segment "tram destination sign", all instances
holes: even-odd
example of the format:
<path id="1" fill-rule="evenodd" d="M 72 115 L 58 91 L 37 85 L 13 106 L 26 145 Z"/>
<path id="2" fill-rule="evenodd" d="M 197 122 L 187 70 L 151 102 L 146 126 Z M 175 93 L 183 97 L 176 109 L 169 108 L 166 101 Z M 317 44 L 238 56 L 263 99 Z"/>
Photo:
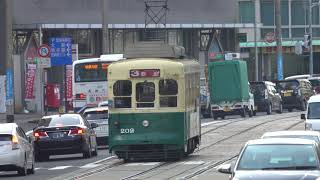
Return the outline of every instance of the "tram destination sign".
<path id="1" fill-rule="evenodd" d="M 160 69 L 132 69 L 134 70 L 130 70 L 130 77 L 133 78 L 151 77 L 160 77 Z"/>

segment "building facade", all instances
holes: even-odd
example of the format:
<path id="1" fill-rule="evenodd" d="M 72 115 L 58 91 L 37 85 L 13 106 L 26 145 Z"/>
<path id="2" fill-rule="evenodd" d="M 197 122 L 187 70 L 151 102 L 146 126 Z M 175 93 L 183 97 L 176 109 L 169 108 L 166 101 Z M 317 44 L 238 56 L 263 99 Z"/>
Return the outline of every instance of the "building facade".
<path id="1" fill-rule="evenodd" d="M 282 29 L 283 55 L 284 77 L 297 74 L 309 74 L 309 57 L 307 51 L 301 55 L 295 54 L 295 46 L 299 43 L 304 43 L 304 35 L 308 35 L 309 23 L 308 18 L 309 0 L 281 0 L 281 15 Z M 259 79 L 266 79 L 273 80 L 277 78 L 276 47 L 275 42 L 267 42 L 267 38 L 274 34 L 276 29 L 275 22 L 275 0 L 239 0 L 239 23 L 257 23 L 257 34 L 259 57 Z M 320 31 L 320 15 L 319 6 L 312 7 L 313 46 L 314 50 L 314 73 L 320 73 L 320 66 L 319 55 L 320 49 L 319 45 Z M 240 44 L 241 51 L 250 54 L 250 58 L 246 59 L 249 61 L 254 61 L 254 33 L 253 29 L 240 29 L 239 33 L 242 38 Z M 254 79 L 254 72 L 250 71 L 250 79 Z"/>

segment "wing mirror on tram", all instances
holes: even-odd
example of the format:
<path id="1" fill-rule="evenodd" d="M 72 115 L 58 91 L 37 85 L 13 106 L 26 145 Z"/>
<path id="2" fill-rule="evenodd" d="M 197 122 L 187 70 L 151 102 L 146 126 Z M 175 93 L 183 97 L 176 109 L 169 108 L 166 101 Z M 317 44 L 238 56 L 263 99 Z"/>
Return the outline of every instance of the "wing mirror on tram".
<path id="1" fill-rule="evenodd" d="M 307 119 L 306 118 L 305 114 L 301 114 L 301 119 L 303 120 Z"/>
<path id="2" fill-rule="evenodd" d="M 225 164 L 221 165 L 217 168 L 218 172 L 226 174 L 231 174 L 232 173 L 231 170 L 232 165 L 230 164 Z"/>

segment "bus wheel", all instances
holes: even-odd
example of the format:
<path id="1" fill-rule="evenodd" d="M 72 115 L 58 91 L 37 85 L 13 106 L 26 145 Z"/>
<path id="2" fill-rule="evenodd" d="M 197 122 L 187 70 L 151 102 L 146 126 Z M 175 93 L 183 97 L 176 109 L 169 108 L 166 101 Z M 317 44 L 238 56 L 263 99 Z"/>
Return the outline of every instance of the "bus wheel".
<path id="1" fill-rule="evenodd" d="M 246 117 L 246 108 L 243 108 L 240 113 L 241 117 Z"/>

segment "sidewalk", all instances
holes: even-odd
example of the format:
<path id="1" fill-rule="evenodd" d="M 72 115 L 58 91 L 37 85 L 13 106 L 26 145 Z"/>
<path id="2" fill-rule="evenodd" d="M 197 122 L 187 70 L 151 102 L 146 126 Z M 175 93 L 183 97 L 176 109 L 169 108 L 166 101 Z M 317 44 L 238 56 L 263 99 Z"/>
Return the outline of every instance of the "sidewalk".
<path id="1" fill-rule="evenodd" d="M 33 129 L 36 125 L 37 119 L 38 121 L 41 117 L 41 114 L 34 113 L 30 113 L 28 114 L 15 114 L 14 117 L 14 122 L 16 123 L 23 128 L 24 131 L 26 132 Z M 6 114 L 1 114 L 0 112 L 0 123 L 6 123 Z M 50 112 L 47 114 L 55 114 L 55 112 Z"/>

